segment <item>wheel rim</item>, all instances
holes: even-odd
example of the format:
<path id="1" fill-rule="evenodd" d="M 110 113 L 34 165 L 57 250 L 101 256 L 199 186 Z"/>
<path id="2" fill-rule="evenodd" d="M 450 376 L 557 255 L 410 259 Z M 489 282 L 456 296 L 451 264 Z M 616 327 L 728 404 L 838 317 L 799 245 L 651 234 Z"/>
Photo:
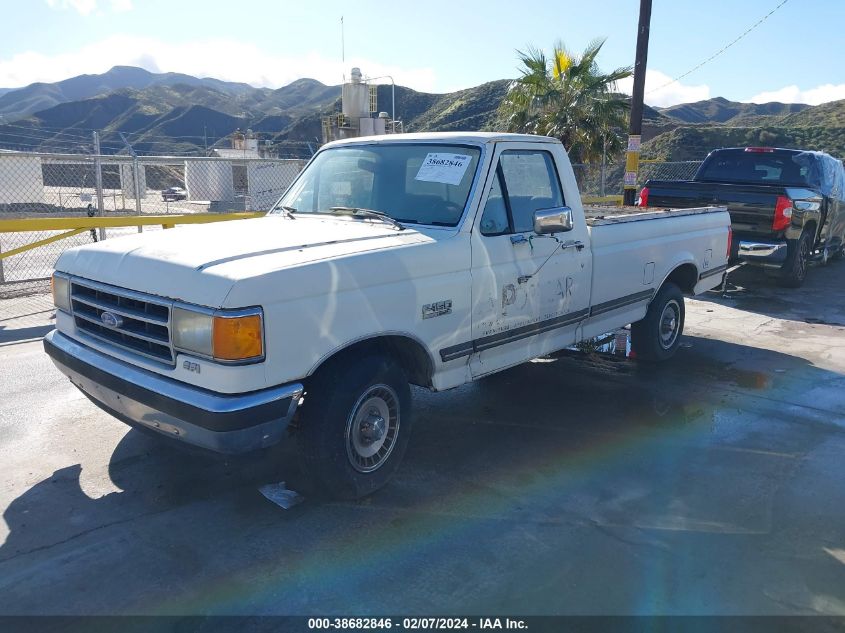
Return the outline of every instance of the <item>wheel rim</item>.
<path id="1" fill-rule="evenodd" d="M 674 299 L 668 302 L 664 307 L 659 322 L 659 341 L 662 348 L 668 350 L 673 346 L 679 336 L 681 311 L 680 304 Z"/>
<path id="2" fill-rule="evenodd" d="M 806 274 L 809 251 L 809 244 L 807 240 L 802 240 L 798 256 L 798 278 L 803 279 Z"/>
<path id="3" fill-rule="evenodd" d="M 351 464 L 358 472 L 367 473 L 375 471 L 387 461 L 395 445 L 398 433 L 400 419 L 399 400 L 395 391 L 387 385 L 379 384 L 368 388 L 357 400 L 347 421 L 345 438 L 348 458 Z"/>

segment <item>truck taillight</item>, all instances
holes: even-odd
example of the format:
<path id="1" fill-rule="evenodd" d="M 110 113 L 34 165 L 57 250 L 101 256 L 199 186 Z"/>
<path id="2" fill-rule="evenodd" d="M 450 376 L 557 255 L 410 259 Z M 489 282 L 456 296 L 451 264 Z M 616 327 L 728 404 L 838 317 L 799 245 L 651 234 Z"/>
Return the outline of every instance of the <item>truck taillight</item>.
<path id="1" fill-rule="evenodd" d="M 793 203 L 791 199 L 785 196 L 778 196 L 775 207 L 775 213 L 772 225 L 772 229 L 776 231 L 784 230 L 790 226 L 792 217 L 792 211 Z"/>
<path id="2" fill-rule="evenodd" d="M 732 240 L 733 236 L 732 229 L 729 225 L 728 230 L 726 259 L 730 260 L 732 248 Z"/>
<path id="3" fill-rule="evenodd" d="M 636 206 L 643 207 L 647 207 L 648 203 L 649 190 L 648 187 L 643 187 L 640 191 Z"/>

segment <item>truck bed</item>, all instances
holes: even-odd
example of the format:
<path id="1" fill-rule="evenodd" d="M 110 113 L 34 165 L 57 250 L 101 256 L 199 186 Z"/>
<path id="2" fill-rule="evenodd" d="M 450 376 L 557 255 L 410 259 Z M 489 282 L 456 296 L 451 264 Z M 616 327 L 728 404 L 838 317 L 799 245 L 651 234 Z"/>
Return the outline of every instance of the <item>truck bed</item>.
<path id="1" fill-rule="evenodd" d="M 669 217 L 680 217 L 727 211 L 724 206 L 711 206 L 688 208 L 669 208 L 659 209 L 651 208 L 647 210 L 634 206 L 611 207 L 603 206 L 585 206 L 584 210 L 586 222 L 589 227 L 661 219 Z"/>
<path id="2" fill-rule="evenodd" d="M 684 290 L 692 295 L 692 285 L 702 288 L 719 283 L 724 268 L 729 219 L 725 207 L 703 207 L 683 209 L 644 209 L 637 207 L 589 207 L 585 209 L 592 250 L 592 287 L 591 302 L 593 306 L 611 304 L 617 298 L 630 295 L 632 289 L 639 289 L 647 298 L 662 285 L 664 279 L 678 264 L 678 258 L 682 257 L 696 265 Z M 606 319 L 593 319 L 589 328 L 584 328 L 585 336 L 598 335 L 613 327 L 621 312 L 617 310 L 608 312 Z M 640 319 L 645 315 L 646 303 L 633 303 L 625 314 L 631 323 Z"/>

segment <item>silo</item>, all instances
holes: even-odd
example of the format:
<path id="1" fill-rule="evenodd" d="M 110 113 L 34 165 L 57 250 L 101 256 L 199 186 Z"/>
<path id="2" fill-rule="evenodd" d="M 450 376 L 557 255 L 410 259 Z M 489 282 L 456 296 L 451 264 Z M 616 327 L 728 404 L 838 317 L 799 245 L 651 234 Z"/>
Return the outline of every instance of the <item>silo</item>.
<path id="1" fill-rule="evenodd" d="M 351 82 L 342 84 L 342 111 L 345 116 L 354 121 L 362 117 L 369 117 L 369 86 L 362 82 L 362 75 L 359 68 L 353 68 L 351 74 Z"/>
<path id="2" fill-rule="evenodd" d="M 0 204 L 25 203 L 45 203 L 45 196 L 41 157 L 21 156 L 12 154 L 0 153 Z"/>
<path id="3" fill-rule="evenodd" d="M 121 188 L 123 195 L 127 198 L 134 199 L 136 194 L 135 189 L 135 174 L 134 165 L 130 163 L 120 163 L 120 174 Z M 145 166 L 138 164 L 139 195 L 142 199 L 146 197 L 147 191 L 145 172 Z"/>
<path id="4" fill-rule="evenodd" d="M 234 202 L 234 189 L 232 163 L 227 161 L 213 161 L 185 160 L 185 183 L 189 200 Z"/>

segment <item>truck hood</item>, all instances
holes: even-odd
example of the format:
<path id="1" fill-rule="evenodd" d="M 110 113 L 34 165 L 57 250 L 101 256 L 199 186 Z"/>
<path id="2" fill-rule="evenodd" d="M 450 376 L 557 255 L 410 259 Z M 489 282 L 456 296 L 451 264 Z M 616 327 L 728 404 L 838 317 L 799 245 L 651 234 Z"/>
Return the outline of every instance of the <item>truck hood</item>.
<path id="1" fill-rule="evenodd" d="M 192 303 L 215 307 L 222 307 L 226 297 L 236 282 L 246 278 L 265 275 L 277 270 L 379 250 L 397 248 L 433 241 L 431 237 L 409 227 L 402 231 L 378 220 L 365 220 L 341 217 L 317 216 L 290 219 L 280 216 L 270 216 L 262 218 L 196 225 L 117 238 L 68 250 L 62 254 L 56 265 L 57 270 L 104 283 Z"/>

